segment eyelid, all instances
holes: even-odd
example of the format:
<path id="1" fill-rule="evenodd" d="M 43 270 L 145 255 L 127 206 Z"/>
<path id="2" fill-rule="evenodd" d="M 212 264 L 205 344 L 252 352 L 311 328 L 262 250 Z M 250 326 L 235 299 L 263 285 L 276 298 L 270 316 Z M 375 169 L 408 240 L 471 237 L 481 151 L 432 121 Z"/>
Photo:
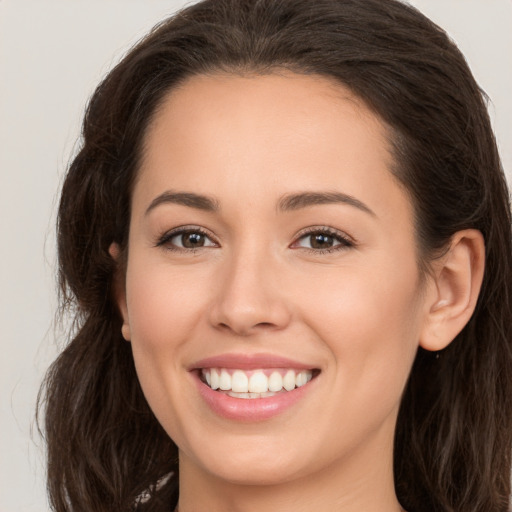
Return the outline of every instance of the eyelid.
<path id="1" fill-rule="evenodd" d="M 301 249 L 316 253 L 325 253 L 347 249 L 356 245 L 356 241 L 350 236 L 344 232 L 328 226 L 317 225 L 305 228 L 299 231 L 294 237 L 294 241 L 290 244 L 290 248 L 297 249 Z M 182 234 L 193 233 L 199 233 L 209 239 L 217 247 L 221 247 L 215 236 L 208 230 L 203 227 L 196 225 L 181 225 L 166 231 L 157 237 L 154 246 L 159 247 L 165 246 L 174 237 Z M 318 249 L 303 247 L 297 245 L 300 239 L 314 234 L 325 234 L 334 238 L 341 243 L 330 248 Z M 194 248 L 184 248 L 169 244 L 166 249 L 176 251 L 184 251 L 188 252 L 211 247 L 213 246 L 206 246 Z"/>
<path id="2" fill-rule="evenodd" d="M 296 234 L 290 247 L 296 249 L 302 249 L 316 253 L 337 251 L 350 248 L 356 246 L 357 244 L 356 240 L 345 232 L 339 230 L 328 226 L 316 225 L 318 226 L 312 226 L 303 229 Z M 326 234 L 338 240 L 340 244 L 331 248 L 321 249 L 316 249 L 298 246 L 298 241 L 307 236 L 313 235 L 314 234 Z"/>

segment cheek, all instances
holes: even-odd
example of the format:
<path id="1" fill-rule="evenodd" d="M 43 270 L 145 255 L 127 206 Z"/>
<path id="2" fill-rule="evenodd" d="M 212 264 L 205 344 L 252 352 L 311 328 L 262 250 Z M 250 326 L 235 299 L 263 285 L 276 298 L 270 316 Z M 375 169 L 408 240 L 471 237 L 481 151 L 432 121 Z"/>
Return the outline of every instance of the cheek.
<path id="1" fill-rule="evenodd" d="M 142 345 L 149 351 L 153 350 L 158 351 L 173 350 L 185 341 L 196 321 L 203 297 L 200 291 L 201 276 L 195 275 L 193 279 L 178 268 L 174 269 L 167 264 L 151 261 L 147 262 L 134 256 L 127 272 L 127 299 L 128 315 L 131 331 L 136 343 Z"/>
<path id="2" fill-rule="evenodd" d="M 308 280 L 315 285 L 313 290 L 306 282 L 303 287 L 309 287 L 308 293 L 300 294 L 306 299 L 302 310 L 311 312 L 308 318 L 320 329 L 340 339 L 340 348 L 346 344 L 342 341 L 348 336 L 351 340 L 350 345 L 355 344 L 362 349 L 366 344 L 374 345 L 373 337 L 366 338 L 370 331 L 380 332 L 383 337 L 406 337 L 414 331 L 420 318 L 420 289 L 417 269 L 414 261 L 381 261 L 359 266 L 354 265 L 334 271 L 330 270 L 310 276 Z"/>
<path id="3" fill-rule="evenodd" d="M 331 352 L 336 369 L 331 375 L 331 389 L 338 394 L 341 403 L 352 404 L 353 410 L 365 410 L 364 403 L 370 411 L 375 405 L 389 411 L 397 406 L 410 371 L 417 349 L 422 320 L 416 264 L 414 260 L 398 265 L 381 263 L 370 267 L 357 270 L 353 268 L 338 274 L 332 273 L 324 284 L 318 279 L 316 288 L 323 291 L 310 296 L 304 307 L 306 321 L 312 331 L 316 332 Z"/>
<path id="4" fill-rule="evenodd" d="M 137 254 L 132 253 L 127 272 L 126 286 L 128 319 L 130 325 L 132 350 L 138 377 L 147 400 L 160 422 L 167 426 L 175 425 L 176 419 L 175 406 L 180 403 L 181 397 L 185 400 L 188 390 L 183 389 L 183 381 L 180 377 L 184 372 L 182 355 L 192 334 L 197 326 L 203 299 L 194 280 L 188 280 L 186 274 L 177 270 L 171 271 L 168 265 L 137 258 Z"/>

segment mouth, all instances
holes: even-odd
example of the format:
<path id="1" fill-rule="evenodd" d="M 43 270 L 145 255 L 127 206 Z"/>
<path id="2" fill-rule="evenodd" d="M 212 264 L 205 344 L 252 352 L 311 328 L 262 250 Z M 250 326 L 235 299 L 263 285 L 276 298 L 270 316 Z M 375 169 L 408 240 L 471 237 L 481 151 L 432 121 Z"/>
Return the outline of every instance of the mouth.
<path id="1" fill-rule="evenodd" d="M 190 374 L 194 377 L 199 395 L 214 414 L 224 419 L 243 423 L 265 421 L 279 416 L 290 410 L 298 411 L 299 404 L 309 404 L 307 397 L 314 395 L 321 369 L 303 362 L 272 354 L 259 353 L 252 354 L 228 353 L 207 358 L 196 362 L 189 367 Z"/>
<path id="2" fill-rule="evenodd" d="M 270 368 L 253 369 L 249 370 L 229 368 L 200 368 L 198 372 L 200 380 L 213 391 L 235 398 L 248 399 L 259 399 L 272 397 L 284 393 L 288 393 L 306 385 L 321 372 L 317 369 Z"/>

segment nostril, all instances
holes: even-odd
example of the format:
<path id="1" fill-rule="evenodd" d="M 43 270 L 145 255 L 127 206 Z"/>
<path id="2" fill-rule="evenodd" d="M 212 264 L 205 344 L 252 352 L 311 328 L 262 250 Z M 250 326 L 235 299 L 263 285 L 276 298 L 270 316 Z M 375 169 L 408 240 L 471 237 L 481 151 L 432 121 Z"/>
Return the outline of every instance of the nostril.
<path id="1" fill-rule="evenodd" d="M 258 332 L 262 330 L 271 330 L 276 329 L 279 327 L 271 322 L 260 322 L 252 325 L 250 324 L 246 325 L 242 324 L 236 325 L 235 323 L 231 324 L 224 322 L 220 322 L 217 324 L 217 328 L 223 331 L 229 331 L 237 334 L 241 336 L 249 336 Z"/>

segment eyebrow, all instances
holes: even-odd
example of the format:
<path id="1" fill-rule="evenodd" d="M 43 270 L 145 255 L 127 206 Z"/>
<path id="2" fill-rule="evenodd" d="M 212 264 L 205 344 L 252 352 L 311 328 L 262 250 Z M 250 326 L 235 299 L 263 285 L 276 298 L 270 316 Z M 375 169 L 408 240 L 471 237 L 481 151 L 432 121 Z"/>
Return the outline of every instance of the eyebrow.
<path id="1" fill-rule="evenodd" d="M 285 212 L 294 211 L 305 208 L 318 205 L 340 203 L 355 207 L 375 217 L 375 213 L 364 203 L 352 196 L 338 192 L 304 192 L 300 193 L 288 194 L 281 198 L 278 204 L 278 209 Z M 146 215 L 158 206 L 164 204 L 176 204 L 211 212 L 216 212 L 220 209 L 218 201 L 210 197 L 190 192 L 182 192 L 166 191 L 155 198 L 150 204 L 145 213 Z"/>
<path id="2" fill-rule="evenodd" d="M 377 215 L 364 203 L 352 196 L 338 192 L 303 192 L 305 193 L 288 194 L 281 199 L 278 206 L 280 211 L 294 211 L 300 209 L 317 205 L 343 203 L 357 208 L 373 216 Z"/>
<path id="3" fill-rule="evenodd" d="M 210 197 L 189 192 L 182 192 L 166 191 L 158 196 L 151 202 L 146 211 L 145 215 L 149 214 L 150 211 L 163 204 L 176 204 L 210 212 L 214 212 L 219 210 L 219 206 L 217 201 Z"/>

